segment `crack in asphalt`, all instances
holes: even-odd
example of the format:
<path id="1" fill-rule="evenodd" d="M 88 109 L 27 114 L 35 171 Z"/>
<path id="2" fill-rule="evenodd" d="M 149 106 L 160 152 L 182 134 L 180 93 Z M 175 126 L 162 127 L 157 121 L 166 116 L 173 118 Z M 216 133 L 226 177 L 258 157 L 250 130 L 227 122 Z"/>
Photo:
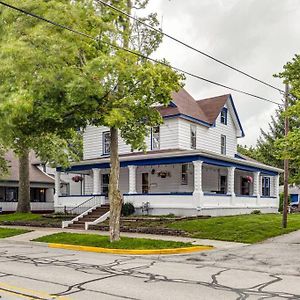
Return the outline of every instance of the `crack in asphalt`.
<path id="1" fill-rule="evenodd" d="M 286 292 L 276 292 L 267 290 L 271 285 L 284 280 L 278 275 L 263 273 L 270 277 L 270 280 L 250 287 L 238 288 L 226 285 L 220 283 L 220 276 L 221 276 L 233 270 L 232 268 L 224 268 L 218 267 L 220 270 L 211 275 L 211 281 L 193 280 L 181 278 L 171 278 L 167 276 L 151 272 L 150 268 L 155 265 L 162 264 L 170 261 L 165 261 L 160 257 L 157 259 L 151 258 L 142 263 L 137 261 L 140 257 L 131 257 L 129 258 L 125 256 L 105 264 L 91 264 L 78 262 L 74 254 L 52 255 L 51 252 L 47 252 L 48 256 L 34 257 L 28 255 L 36 255 L 45 254 L 45 252 L 31 253 L 9 254 L 9 251 L 5 251 L 1 250 L 0 255 L 1 262 L 17 262 L 23 264 L 30 264 L 36 267 L 53 267 L 66 268 L 74 271 L 96 276 L 95 278 L 70 285 L 41 279 L 33 278 L 29 276 L 21 276 L 17 274 L 0 272 L 0 277 L 11 276 L 33 280 L 40 282 L 56 284 L 60 286 L 63 290 L 59 293 L 52 294 L 52 296 L 66 296 L 80 293 L 86 291 L 112 296 L 123 299 L 139 300 L 138 298 L 128 297 L 114 293 L 111 293 L 86 287 L 90 283 L 100 282 L 115 277 L 128 277 L 142 279 L 144 283 L 149 284 L 160 282 L 164 283 L 198 285 L 215 290 L 226 292 L 230 292 L 236 295 L 236 300 L 245 300 L 251 296 L 255 296 L 262 300 L 274 298 L 289 299 L 300 299 L 300 295 Z M 140 265 L 130 268 L 126 267 L 127 264 L 136 261 Z M 201 264 L 194 267 L 199 268 L 209 267 L 207 264 Z M 227 257 L 239 257 L 231 254 Z M 234 268 L 236 270 L 246 271 L 245 270 Z M 181 263 L 176 261 L 174 263 Z"/>

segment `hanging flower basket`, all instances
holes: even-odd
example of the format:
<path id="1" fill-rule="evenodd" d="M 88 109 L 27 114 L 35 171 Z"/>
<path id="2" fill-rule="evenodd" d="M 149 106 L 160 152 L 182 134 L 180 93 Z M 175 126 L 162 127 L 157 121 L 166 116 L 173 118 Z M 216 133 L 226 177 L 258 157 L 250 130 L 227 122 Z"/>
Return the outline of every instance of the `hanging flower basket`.
<path id="1" fill-rule="evenodd" d="M 73 177 L 72 176 L 72 180 L 75 182 L 79 182 L 83 181 L 83 177 L 78 175 L 77 175 Z"/>
<path id="2" fill-rule="evenodd" d="M 249 176 L 246 176 L 247 182 L 252 183 L 253 183 L 253 177 Z"/>

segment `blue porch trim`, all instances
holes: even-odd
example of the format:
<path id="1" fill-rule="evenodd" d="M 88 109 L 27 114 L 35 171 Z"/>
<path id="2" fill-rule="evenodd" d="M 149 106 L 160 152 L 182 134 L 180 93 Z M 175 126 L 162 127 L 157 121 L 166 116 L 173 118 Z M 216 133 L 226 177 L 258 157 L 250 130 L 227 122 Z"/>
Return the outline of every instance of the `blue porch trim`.
<path id="1" fill-rule="evenodd" d="M 204 192 L 204 196 L 221 196 L 230 197 L 233 195 L 229 194 L 220 194 L 214 193 Z"/>
<path id="2" fill-rule="evenodd" d="M 178 117 L 186 120 L 191 121 L 198 124 L 203 125 L 207 127 L 212 127 L 213 125 L 213 124 L 203 121 L 199 119 L 194 118 L 190 116 L 183 114 L 176 114 L 172 115 L 165 116 L 162 118 L 166 119 Z"/>
<path id="3" fill-rule="evenodd" d="M 130 194 L 126 193 L 122 195 L 125 196 L 166 196 L 164 195 L 169 196 L 179 196 L 188 195 L 190 196 L 194 194 L 191 192 L 170 192 L 168 193 L 147 193 L 149 194 L 141 193 Z"/>
<path id="4" fill-rule="evenodd" d="M 255 195 L 240 195 L 236 194 L 236 197 L 247 198 L 257 198 L 257 196 Z"/>
<path id="5" fill-rule="evenodd" d="M 62 198 L 73 197 L 86 197 L 101 196 L 105 196 L 105 194 L 93 194 L 81 195 L 77 195 L 71 194 L 73 195 L 64 195 L 58 196 Z"/>
<path id="6" fill-rule="evenodd" d="M 230 162 L 217 159 L 209 158 L 199 155 L 189 155 L 191 156 L 167 157 L 163 158 L 147 159 L 143 159 L 132 161 L 123 161 L 120 163 L 121 167 L 127 167 L 130 165 L 141 166 L 158 165 L 177 164 L 186 163 L 190 163 L 194 161 L 200 160 L 207 164 L 223 167 L 235 167 L 240 170 L 252 172 L 260 172 L 266 175 L 274 176 L 278 175 L 278 172 L 266 170 L 261 168 L 254 167 L 241 165 L 242 164 Z M 74 166 L 64 171 L 68 172 L 77 171 L 83 171 L 90 170 L 94 168 L 106 169 L 111 167 L 109 163 L 96 163 L 92 164 Z M 58 167 L 56 171 L 63 171 L 62 167 Z"/>

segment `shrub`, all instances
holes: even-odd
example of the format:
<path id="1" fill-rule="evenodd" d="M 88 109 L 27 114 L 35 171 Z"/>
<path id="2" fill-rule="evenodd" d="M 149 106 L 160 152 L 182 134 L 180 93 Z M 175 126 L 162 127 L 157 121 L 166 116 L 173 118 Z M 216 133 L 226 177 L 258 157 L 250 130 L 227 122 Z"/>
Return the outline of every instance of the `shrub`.
<path id="1" fill-rule="evenodd" d="M 284 194 L 285 193 L 280 193 L 280 200 L 279 207 L 278 211 L 281 212 L 283 211 Z M 291 197 L 289 194 L 288 205 L 289 205 L 291 201 Z"/>
<path id="2" fill-rule="evenodd" d="M 134 214 L 135 210 L 134 205 L 132 203 L 126 202 L 128 203 L 124 203 L 122 206 L 122 208 L 121 212 L 122 216 L 129 216 L 133 214 Z"/>
<path id="3" fill-rule="evenodd" d="M 261 214 L 261 211 L 259 210 L 254 210 L 250 213 L 253 214 L 257 214 L 255 215 Z"/>

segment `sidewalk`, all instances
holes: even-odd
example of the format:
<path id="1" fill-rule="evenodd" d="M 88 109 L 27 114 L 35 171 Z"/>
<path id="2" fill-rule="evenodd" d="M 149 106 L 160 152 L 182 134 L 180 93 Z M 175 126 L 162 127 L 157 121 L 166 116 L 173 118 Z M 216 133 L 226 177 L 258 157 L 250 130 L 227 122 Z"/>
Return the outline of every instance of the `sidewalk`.
<path id="1" fill-rule="evenodd" d="M 182 237 L 173 236 L 157 235 L 146 234 L 134 233 L 123 233 L 122 231 L 121 236 L 125 237 L 140 238 L 154 239 L 170 241 L 189 242 L 195 245 L 208 245 L 212 246 L 217 250 L 237 248 L 247 245 L 247 244 L 231 242 L 222 241 L 214 240 L 201 239 Z M 47 235 L 64 232 L 73 233 L 90 234 L 109 235 L 109 232 L 105 231 L 101 231 L 89 230 L 88 231 L 82 230 L 69 229 L 47 228 L 34 227 L 18 226 L 0 226 L 0 228 L 16 228 L 23 229 L 32 230 L 31 232 L 7 238 L 5 238 L 5 241 L 24 242 L 29 242 L 34 239 Z"/>

